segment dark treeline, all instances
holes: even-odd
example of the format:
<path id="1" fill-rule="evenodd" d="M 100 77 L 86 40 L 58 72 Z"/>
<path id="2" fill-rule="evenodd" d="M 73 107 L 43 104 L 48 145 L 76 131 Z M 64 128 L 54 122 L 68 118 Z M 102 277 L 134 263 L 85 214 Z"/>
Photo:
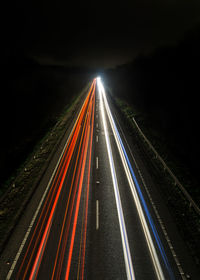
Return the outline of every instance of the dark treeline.
<path id="1" fill-rule="evenodd" d="M 10 175 L 25 159 L 32 150 L 34 146 L 56 122 L 63 109 L 72 102 L 73 98 L 79 93 L 91 78 L 91 74 L 84 69 L 77 69 L 54 66 L 42 66 L 29 59 L 20 56 L 8 59 L 1 65 L 3 72 L 3 77 L 1 85 L 1 111 L 0 115 L 1 123 L 1 131 L 0 174 L 0 186 Z"/>
<path id="2" fill-rule="evenodd" d="M 148 123 L 159 132 L 162 137 L 166 140 L 166 144 L 172 151 L 177 156 L 189 167 L 192 172 L 200 178 L 198 159 L 200 155 L 199 110 L 200 76 L 200 25 L 199 27 L 187 33 L 185 37 L 177 46 L 169 47 L 161 47 L 149 55 L 138 57 L 133 63 L 121 66 L 116 69 L 108 71 L 105 76 L 106 82 L 112 89 L 113 93 L 133 104 L 138 110 L 148 118 Z"/>

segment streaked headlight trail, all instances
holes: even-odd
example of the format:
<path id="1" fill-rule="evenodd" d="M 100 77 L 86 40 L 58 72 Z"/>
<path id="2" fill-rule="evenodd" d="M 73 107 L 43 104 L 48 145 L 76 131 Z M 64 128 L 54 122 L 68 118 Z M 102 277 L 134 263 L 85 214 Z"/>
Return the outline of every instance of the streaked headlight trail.
<path id="1" fill-rule="evenodd" d="M 115 123 L 108 104 L 104 88 L 100 78 L 98 78 L 97 83 L 100 96 L 102 116 L 104 120 L 104 123 L 106 123 L 105 118 L 105 111 L 106 111 L 114 136 L 123 165 L 129 184 L 138 213 L 146 240 L 149 248 L 149 250 L 155 270 L 158 279 L 165 279 L 159 259 L 149 230 L 142 207 L 143 206 L 157 244 L 163 259 L 165 265 L 170 276 L 170 279 L 175 279 L 167 258 L 163 247 L 154 224 L 151 216 L 149 212 L 143 196 L 137 180 L 132 167 L 129 160 L 125 149 Z M 110 144 L 107 144 L 108 148 L 109 159 L 112 166 L 114 166 Z M 106 138 L 108 138 L 106 124 L 104 126 Z M 116 177 L 114 181 L 117 181 Z M 106 141 L 109 143 L 109 140 Z"/>
<path id="2" fill-rule="evenodd" d="M 111 146 L 108 134 L 107 128 L 107 124 L 106 120 L 104 107 L 103 102 L 102 85 L 100 79 L 98 77 L 97 81 L 100 97 L 100 106 L 103 122 L 104 129 L 105 133 L 106 143 L 108 154 L 111 172 L 114 189 L 115 196 L 117 208 L 119 222 L 122 241 L 123 250 L 127 276 L 127 279 L 135 279 L 130 251 L 129 244 L 127 236 L 126 228 L 124 218 L 121 202 L 119 191 L 117 178 L 115 168 L 112 152 Z"/>

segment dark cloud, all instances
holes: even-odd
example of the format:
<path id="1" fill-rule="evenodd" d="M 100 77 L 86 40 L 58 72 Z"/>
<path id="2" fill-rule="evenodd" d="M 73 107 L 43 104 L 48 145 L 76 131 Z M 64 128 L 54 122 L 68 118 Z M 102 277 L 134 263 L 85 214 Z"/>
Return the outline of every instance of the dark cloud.
<path id="1" fill-rule="evenodd" d="M 188 1 L 184 0 L 167 0 L 163 1 L 157 0 L 136 0 L 115 2 L 109 1 L 83 1 L 70 3 L 62 0 L 52 1 L 41 0 L 39 1 L 29 1 L 19 2 L 11 8 L 9 4 L 5 9 L 4 24 L 5 28 L 4 33 L 4 39 L 7 53 L 9 53 L 21 51 L 38 58 L 42 63 L 50 63 L 95 65 L 106 66 L 119 64 L 127 61 L 135 57 L 140 53 L 147 52 L 160 45 L 171 44 L 175 43 L 183 37 L 184 32 L 191 28 L 200 21 L 200 4 L 199 0 L 192 0 Z"/>

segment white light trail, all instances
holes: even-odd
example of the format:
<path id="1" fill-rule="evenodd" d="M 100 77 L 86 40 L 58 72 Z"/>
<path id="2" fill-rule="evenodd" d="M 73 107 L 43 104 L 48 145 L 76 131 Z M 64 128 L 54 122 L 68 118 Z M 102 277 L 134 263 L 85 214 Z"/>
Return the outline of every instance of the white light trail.
<path id="1" fill-rule="evenodd" d="M 116 174 L 115 167 L 113 159 L 112 151 L 108 134 L 107 128 L 107 124 L 106 120 L 105 113 L 102 96 L 103 95 L 102 88 L 100 81 L 100 78 L 97 78 L 97 82 L 99 91 L 100 99 L 100 107 L 103 121 L 103 125 L 105 134 L 107 150 L 109 159 L 109 161 L 111 172 L 113 184 L 115 197 L 116 201 L 118 217 L 119 221 L 121 237 L 125 263 L 127 278 L 129 280 L 129 279 L 134 280 L 135 278 L 132 262 L 129 245 L 124 218 L 121 202 Z"/>
<path id="2" fill-rule="evenodd" d="M 102 116 L 104 113 L 104 117 L 105 119 L 104 107 L 105 107 L 114 136 L 120 155 L 129 184 L 138 213 L 144 233 L 148 246 L 152 260 L 155 270 L 158 279 L 161 280 L 165 279 L 159 260 L 157 254 L 156 250 L 154 246 L 152 238 L 148 227 L 142 207 L 136 189 L 135 185 L 133 181 L 131 173 L 122 147 L 121 140 L 119 137 L 119 135 L 110 110 L 105 93 L 105 91 L 100 79 L 97 79 L 97 83 L 100 94 L 101 106 L 102 112 Z"/>

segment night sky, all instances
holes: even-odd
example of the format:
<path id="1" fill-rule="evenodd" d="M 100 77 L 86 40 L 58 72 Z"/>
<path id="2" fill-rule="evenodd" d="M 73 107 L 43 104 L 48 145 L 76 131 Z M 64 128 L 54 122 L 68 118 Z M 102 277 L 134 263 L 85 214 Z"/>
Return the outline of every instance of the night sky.
<path id="1" fill-rule="evenodd" d="M 100 73 L 115 95 L 126 99 L 130 104 L 134 104 L 151 122 L 170 146 L 169 148 L 179 157 L 182 162 L 186 162 L 193 174 L 200 177 L 198 169 L 200 153 L 199 146 L 200 138 L 197 127 L 199 127 L 199 99 L 198 95 L 200 91 L 199 79 L 200 73 L 199 67 L 200 61 L 200 0 L 138 0 L 104 1 L 32 0 L 7 1 L 1 2 L 1 46 L 1 68 L 3 73 L 1 77 L 1 103 L 0 118 L 2 122 L 2 146 L 0 158 L 0 183 L 4 181 L 23 160 L 45 133 L 55 124 L 60 113 L 64 108 L 65 104 L 70 104 L 72 97 L 83 89 L 87 80 Z M 115 68 L 116 69 L 107 71 L 103 68 Z M 52 65 L 65 66 L 67 67 L 51 67 Z"/>
<path id="2" fill-rule="evenodd" d="M 40 0 L 38 1 L 17 1 L 13 3 L 7 0 L 3 9 L 3 30 L 1 35 L 3 44 L 3 59 L 5 60 L 10 56 L 16 56 L 25 55 L 34 58 L 42 64 L 55 64 L 79 66 L 106 67 L 111 67 L 128 62 L 135 58 L 138 54 L 147 53 L 159 46 L 174 44 L 184 37 L 185 32 L 192 28 L 200 22 L 200 0 L 150 0 L 114 1 L 64 1 L 60 0 L 54 1 Z"/>

